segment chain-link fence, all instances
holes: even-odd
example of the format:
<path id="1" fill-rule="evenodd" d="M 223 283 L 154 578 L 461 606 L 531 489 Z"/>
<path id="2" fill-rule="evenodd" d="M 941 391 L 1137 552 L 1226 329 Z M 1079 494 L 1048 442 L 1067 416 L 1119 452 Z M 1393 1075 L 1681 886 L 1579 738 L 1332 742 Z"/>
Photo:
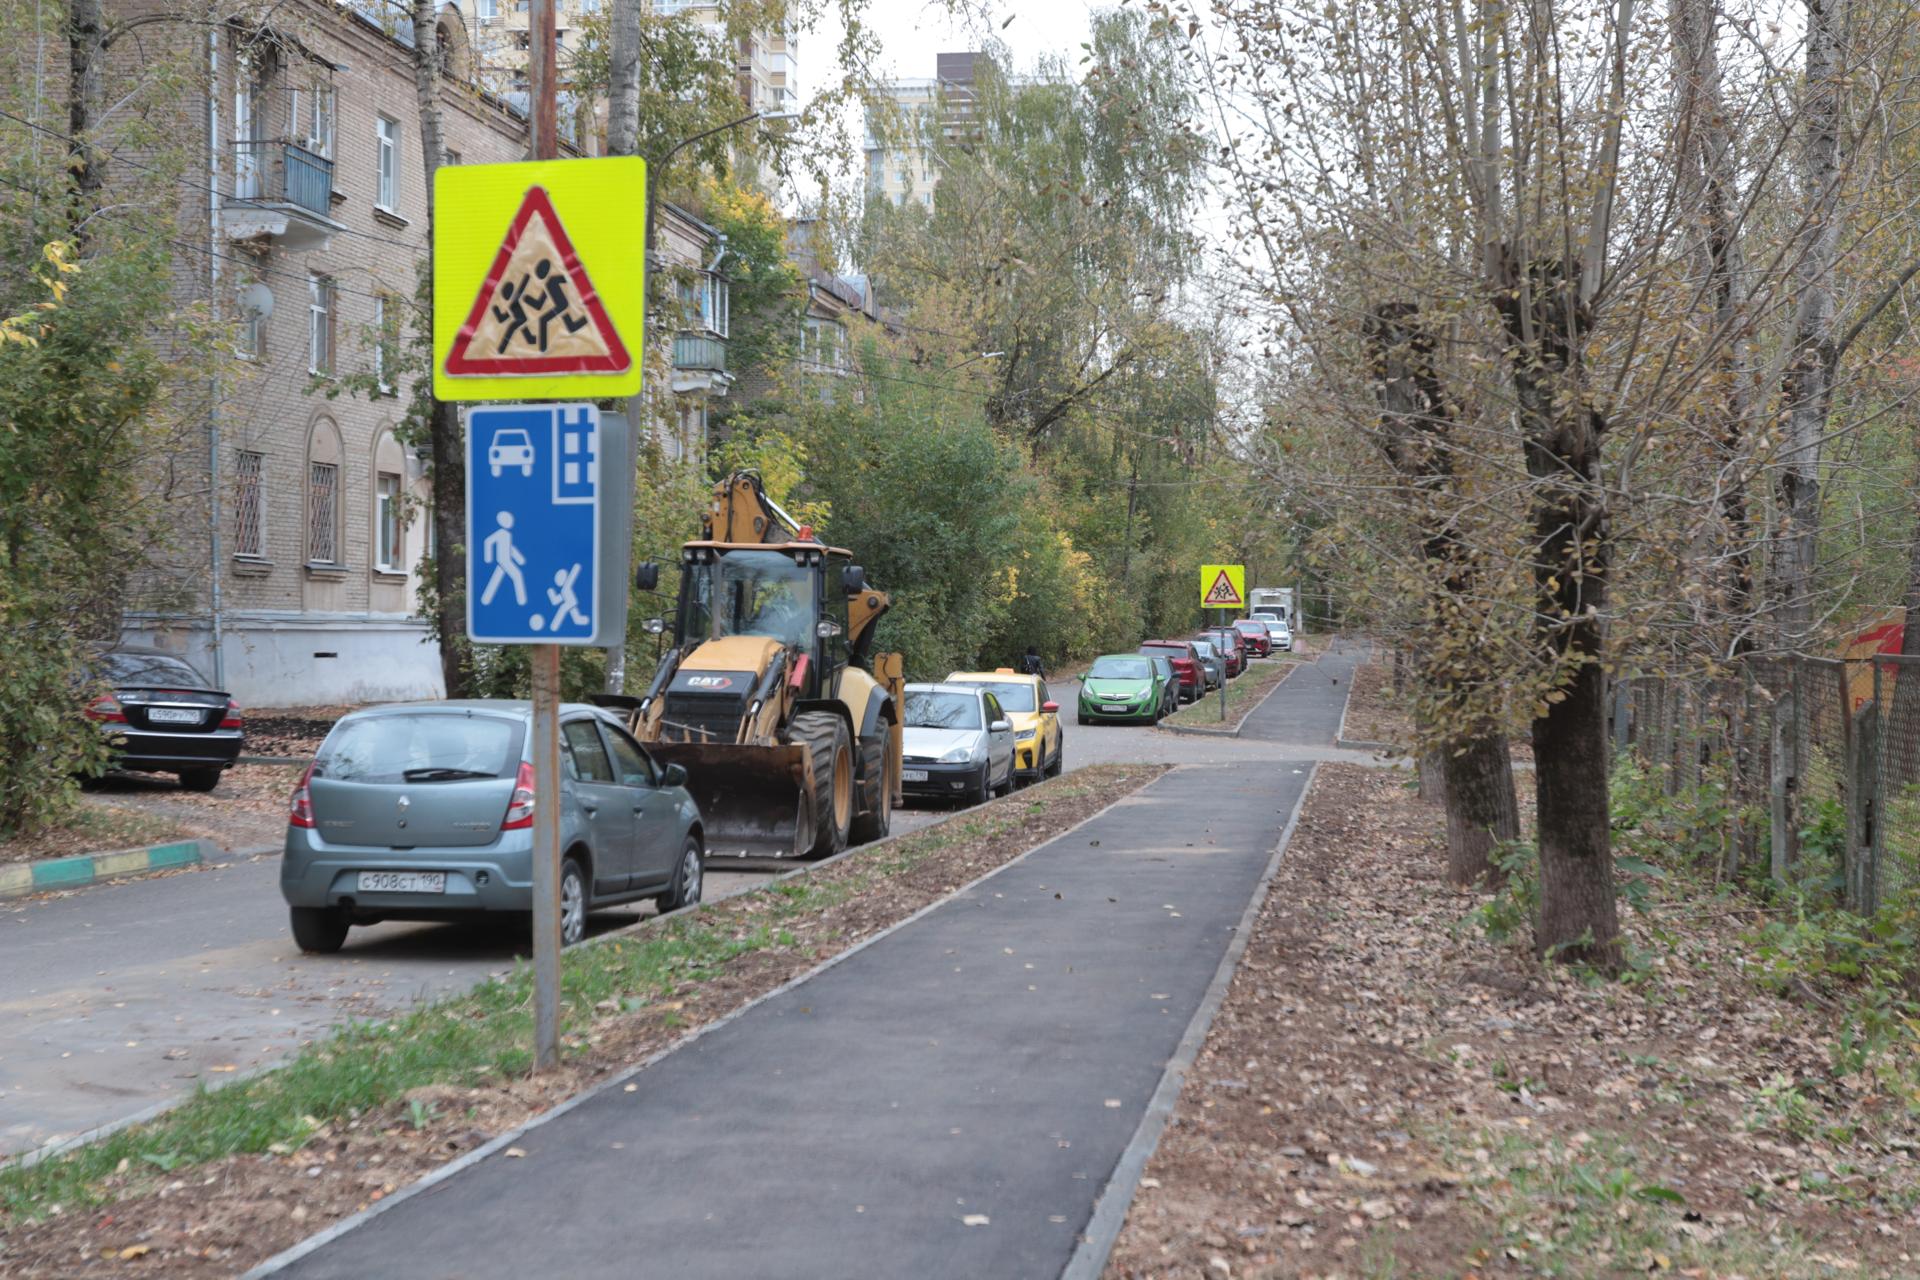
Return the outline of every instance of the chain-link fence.
<path id="1" fill-rule="evenodd" d="M 1719 676 L 1632 676 L 1616 681 L 1612 711 L 1615 751 L 1628 755 L 1669 796 L 1688 795 L 1696 813 L 1718 830 L 1718 853 L 1729 876 L 1751 871 L 1781 879 L 1826 875 L 1849 906 L 1868 913 L 1910 888 L 1920 888 L 1920 660 L 1884 655 L 1859 661 L 1804 657 L 1746 660 Z"/>

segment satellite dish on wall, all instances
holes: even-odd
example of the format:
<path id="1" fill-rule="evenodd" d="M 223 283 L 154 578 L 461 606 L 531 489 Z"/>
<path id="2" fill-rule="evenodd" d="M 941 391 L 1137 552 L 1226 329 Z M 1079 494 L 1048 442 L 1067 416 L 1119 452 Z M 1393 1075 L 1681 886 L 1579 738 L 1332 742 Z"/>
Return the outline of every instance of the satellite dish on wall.
<path id="1" fill-rule="evenodd" d="M 273 294 L 270 288 L 262 283 L 253 283 L 239 290 L 237 299 L 239 307 L 243 312 L 263 318 L 269 317 L 273 310 Z"/>

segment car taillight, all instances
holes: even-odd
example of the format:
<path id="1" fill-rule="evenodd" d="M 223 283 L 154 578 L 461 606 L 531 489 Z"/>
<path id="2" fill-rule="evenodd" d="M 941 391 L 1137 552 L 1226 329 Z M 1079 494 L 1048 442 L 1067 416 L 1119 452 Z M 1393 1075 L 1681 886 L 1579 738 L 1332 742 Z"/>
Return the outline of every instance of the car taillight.
<path id="1" fill-rule="evenodd" d="M 291 796 L 289 806 L 289 825 L 296 828 L 313 829 L 316 825 L 309 785 L 314 766 L 310 763 L 303 772 Z"/>
<path id="2" fill-rule="evenodd" d="M 532 828 L 536 803 L 534 774 L 530 764 L 524 761 L 520 763 L 513 792 L 501 826 L 501 831 Z"/>
<path id="3" fill-rule="evenodd" d="M 241 710 L 233 699 L 229 699 L 224 715 L 219 724 L 220 729 L 242 729 L 242 721 Z"/>
<path id="4" fill-rule="evenodd" d="M 128 723 L 128 719 L 119 701 L 112 695 L 103 695 L 94 699 L 88 706 L 85 713 L 88 718 L 96 721 L 114 723 Z"/>

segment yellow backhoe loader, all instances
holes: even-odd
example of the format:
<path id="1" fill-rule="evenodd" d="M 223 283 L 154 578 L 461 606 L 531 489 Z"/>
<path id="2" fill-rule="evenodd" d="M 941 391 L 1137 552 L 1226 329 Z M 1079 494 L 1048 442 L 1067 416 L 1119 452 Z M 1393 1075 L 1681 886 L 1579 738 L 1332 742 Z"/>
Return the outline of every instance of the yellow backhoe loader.
<path id="1" fill-rule="evenodd" d="M 709 858 L 817 858 L 887 835 L 892 808 L 900 801 L 902 655 L 870 653 L 876 623 L 889 606 L 888 595 L 870 586 L 848 550 L 826 546 L 768 497 L 757 474 L 742 470 L 716 485 L 700 540 L 684 544 L 673 640 L 644 696 L 597 699 L 627 712 L 631 729 L 659 761 L 684 765 L 705 823 Z M 642 564 L 636 579 L 648 591 L 657 584 L 658 566 Z"/>

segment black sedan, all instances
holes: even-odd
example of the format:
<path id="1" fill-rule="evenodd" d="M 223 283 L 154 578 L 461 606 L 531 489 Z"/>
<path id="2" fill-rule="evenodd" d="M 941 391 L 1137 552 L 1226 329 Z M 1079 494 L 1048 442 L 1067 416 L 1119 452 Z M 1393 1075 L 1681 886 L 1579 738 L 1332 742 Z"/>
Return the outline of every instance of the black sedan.
<path id="1" fill-rule="evenodd" d="M 122 647 L 99 654 L 94 665 L 98 678 L 113 691 L 96 697 L 87 705 L 85 715 L 99 724 L 113 751 L 112 767 L 126 770 L 176 773 L 184 789 L 210 792 L 242 751 L 244 738 L 240 708 L 183 659 L 158 650 Z"/>

